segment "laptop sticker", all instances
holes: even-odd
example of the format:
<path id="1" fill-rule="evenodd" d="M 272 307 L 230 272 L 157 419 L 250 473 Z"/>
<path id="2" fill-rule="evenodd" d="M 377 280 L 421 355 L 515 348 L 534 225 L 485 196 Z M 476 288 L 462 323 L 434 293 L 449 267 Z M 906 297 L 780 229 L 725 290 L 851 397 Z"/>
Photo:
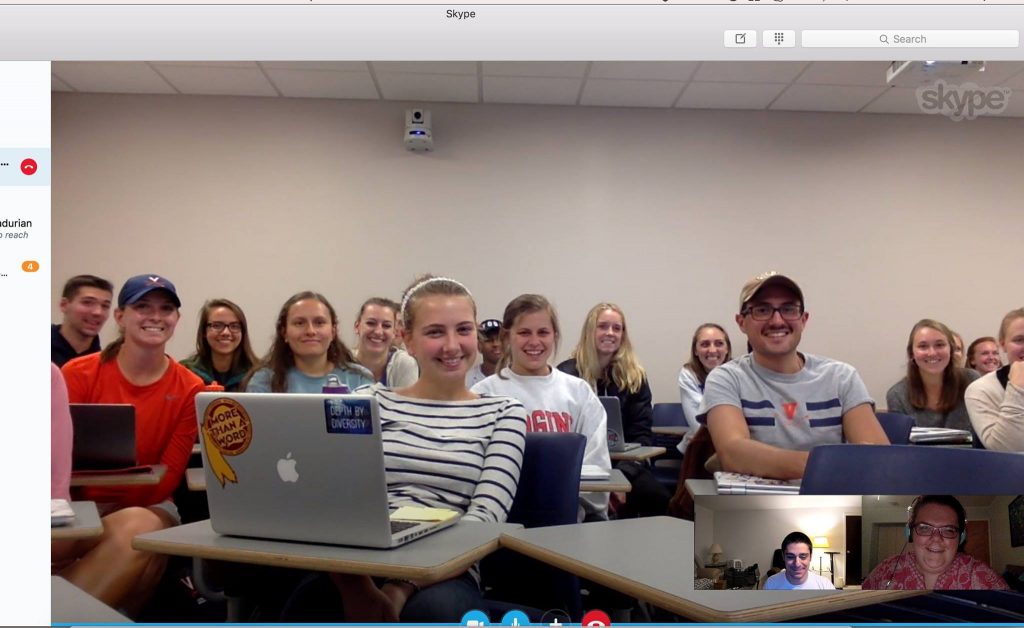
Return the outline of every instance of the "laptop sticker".
<path id="1" fill-rule="evenodd" d="M 238 479 L 236 473 L 227 461 L 225 456 L 236 456 L 247 450 L 251 443 L 253 434 L 253 427 L 251 419 L 242 405 L 234 399 L 222 398 L 211 402 L 205 410 L 202 431 L 206 458 L 211 469 L 223 488 L 227 482 L 237 483 Z"/>
<path id="2" fill-rule="evenodd" d="M 348 435 L 357 434 L 373 434 L 373 425 L 371 416 L 370 401 L 366 399 L 351 399 L 329 398 L 324 400 L 326 427 L 327 433 Z"/>

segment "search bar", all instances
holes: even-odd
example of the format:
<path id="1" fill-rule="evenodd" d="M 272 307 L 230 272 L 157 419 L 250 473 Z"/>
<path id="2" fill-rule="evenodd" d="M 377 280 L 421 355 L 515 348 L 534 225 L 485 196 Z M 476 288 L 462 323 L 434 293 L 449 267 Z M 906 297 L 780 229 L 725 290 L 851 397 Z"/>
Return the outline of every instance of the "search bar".
<path id="1" fill-rule="evenodd" d="M 811 48 L 1019 48 L 1019 30 L 926 30 L 892 29 L 890 30 L 804 30 L 801 34 L 802 47 Z"/>

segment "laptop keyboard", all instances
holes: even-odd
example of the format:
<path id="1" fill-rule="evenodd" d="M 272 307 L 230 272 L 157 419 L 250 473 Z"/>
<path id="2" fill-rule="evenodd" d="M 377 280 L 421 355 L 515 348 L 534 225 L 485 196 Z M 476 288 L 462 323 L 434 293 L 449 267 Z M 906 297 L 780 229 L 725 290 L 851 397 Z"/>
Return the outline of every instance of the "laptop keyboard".
<path id="1" fill-rule="evenodd" d="M 390 521 L 391 530 L 392 534 L 396 534 L 403 531 L 421 524 L 419 522 L 399 521 L 394 521 Z"/>

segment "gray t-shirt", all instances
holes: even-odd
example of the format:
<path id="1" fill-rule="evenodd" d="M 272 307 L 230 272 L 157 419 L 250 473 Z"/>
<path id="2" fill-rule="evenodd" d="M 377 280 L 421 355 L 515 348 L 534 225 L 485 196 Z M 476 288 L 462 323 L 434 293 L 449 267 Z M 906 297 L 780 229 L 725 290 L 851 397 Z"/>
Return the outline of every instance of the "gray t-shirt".
<path id="1" fill-rule="evenodd" d="M 732 405 L 741 410 L 754 440 L 785 449 L 806 451 L 817 445 L 843 442 L 842 417 L 855 406 L 874 403 L 856 370 L 851 365 L 806 353 L 804 368 L 793 374 L 784 374 L 760 367 L 749 354 L 715 368 L 708 376 L 697 419 L 706 425 L 708 411 L 718 405 Z"/>
<path id="2" fill-rule="evenodd" d="M 917 427 L 939 427 L 966 430 L 972 429 L 970 419 L 963 396 L 961 396 L 956 406 L 946 414 L 931 410 L 913 407 L 910 402 L 908 387 L 908 379 L 905 377 L 890 388 L 886 394 L 887 410 L 891 412 L 900 413 L 913 417 Z M 961 375 L 969 384 L 980 377 L 979 373 L 971 369 L 960 369 Z"/>

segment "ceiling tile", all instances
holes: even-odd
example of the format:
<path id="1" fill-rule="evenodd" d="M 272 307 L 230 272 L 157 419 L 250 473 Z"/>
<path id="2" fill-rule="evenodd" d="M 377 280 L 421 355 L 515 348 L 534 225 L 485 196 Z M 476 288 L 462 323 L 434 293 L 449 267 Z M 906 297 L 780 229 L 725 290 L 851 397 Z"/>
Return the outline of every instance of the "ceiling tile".
<path id="1" fill-rule="evenodd" d="M 1024 86 L 1024 77 L 1019 76 L 1024 68 L 1024 62 L 990 62 L 985 63 L 985 71 L 978 73 L 972 81 L 981 86 L 1007 85 L 1007 82 L 1013 78 L 1018 79 Z"/>
<path id="2" fill-rule="evenodd" d="M 512 62 L 501 61 L 497 62 L 482 62 L 483 76 L 551 77 L 566 78 L 582 78 L 586 71 L 588 62 Z"/>
<path id="3" fill-rule="evenodd" d="M 1024 63 L 1020 63 L 1020 71 L 1006 80 L 1003 85 L 1016 90 L 1020 90 L 1024 91 Z"/>
<path id="4" fill-rule="evenodd" d="M 379 99 L 379 95 L 369 72 L 340 72 L 316 70 L 277 69 L 267 68 L 266 73 L 284 97 L 330 98 L 345 99 Z"/>
<path id="5" fill-rule="evenodd" d="M 576 103 L 582 81 L 578 78 L 503 77 L 483 76 L 483 101 L 489 103 L 541 104 L 554 105 L 572 105 Z"/>
<path id="6" fill-rule="evenodd" d="M 889 62 L 850 62 L 828 61 L 826 62 L 813 62 L 799 77 L 795 82 L 799 84 L 839 85 L 886 86 L 886 73 Z"/>
<path id="7" fill-rule="evenodd" d="M 915 88 L 903 87 L 892 87 L 887 90 L 879 97 L 862 110 L 867 113 L 924 114 L 918 104 Z"/>
<path id="8" fill-rule="evenodd" d="M 757 110 L 764 109 L 788 86 L 784 84 L 719 83 L 718 83 L 691 82 L 687 87 L 676 106 L 682 108 L 721 109 L 750 109 Z"/>
<path id="9" fill-rule="evenodd" d="M 51 66 L 51 73 L 76 90 L 86 92 L 141 93 L 173 94 L 176 90 L 145 62 L 53 62 Z"/>
<path id="10" fill-rule="evenodd" d="M 202 67 L 225 68 L 234 68 L 241 69 L 258 67 L 257 62 L 253 61 L 158 61 L 151 64 L 155 66 L 179 66 Z"/>
<path id="11" fill-rule="evenodd" d="M 584 87 L 581 99 L 582 105 L 607 106 L 666 107 L 671 107 L 685 84 L 681 82 L 601 79 L 588 79 Z"/>
<path id="12" fill-rule="evenodd" d="M 369 72 L 368 62 L 360 61 L 271 61 L 269 62 L 260 62 L 259 65 L 266 69 L 318 70 L 330 70 L 346 72 Z"/>
<path id="13" fill-rule="evenodd" d="M 464 75 L 477 75 L 477 62 L 418 62 L 414 61 L 408 62 L 375 61 L 370 63 L 374 70 L 378 72 L 407 73 L 443 74 Z"/>
<path id="14" fill-rule="evenodd" d="M 171 66 L 161 65 L 160 71 L 180 92 L 188 94 L 258 96 L 277 96 L 277 92 L 258 67 L 244 68 L 204 66 Z"/>
<path id="15" fill-rule="evenodd" d="M 835 112 L 854 112 L 858 111 L 888 88 L 882 87 L 848 86 L 792 85 L 780 95 L 771 106 L 772 110 L 818 111 Z"/>
<path id="16" fill-rule="evenodd" d="M 419 100 L 445 102 L 478 102 L 477 76 L 438 75 L 432 74 L 389 73 L 380 72 L 377 76 L 382 95 L 386 100 Z"/>
<path id="17" fill-rule="evenodd" d="M 74 91 L 72 87 L 63 81 L 57 76 L 51 73 L 51 87 L 52 91 L 69 92 Z"/>
<path id="18" fill-rule="evenodd" d="M 686 81 L 690 79 L 699 64 L 698 62 L 680 62 L 674 61 L 656 62 L 616 62 L 601 61 L 593 62 L 589 78 L 622 79 L 641 79 Z"/>
<path id="19" fill-rule="evenodd" d="M 788 83 L 794 80 L 808 64 L 804 62 L 769 62 L 752 61 L 748 62 L 702 62 L 691 80 L 700 81 L 744 83 L 742 82 L 761 83 Z"/>

